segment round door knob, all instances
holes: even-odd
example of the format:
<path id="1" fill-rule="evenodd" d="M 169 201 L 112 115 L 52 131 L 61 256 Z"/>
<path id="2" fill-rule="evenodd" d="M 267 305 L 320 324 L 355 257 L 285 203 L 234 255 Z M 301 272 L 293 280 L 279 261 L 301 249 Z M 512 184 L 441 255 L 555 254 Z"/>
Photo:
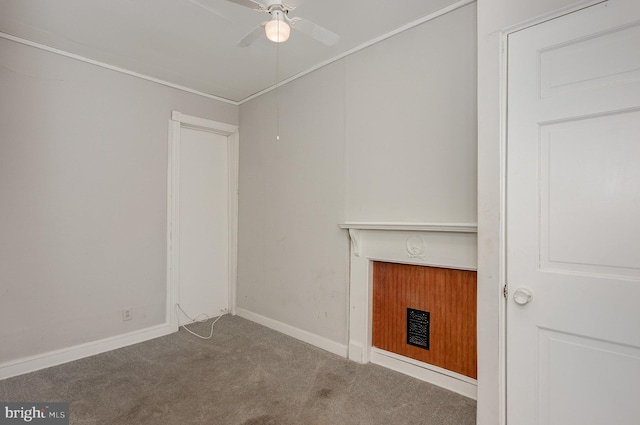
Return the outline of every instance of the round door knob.
<path id="1" fill-rule="evenodd" d="M 519 305 L 525 305 L 533 300 L 533 295 L 531 291 L 525 288 L 518 288 L 514 293 L 513 297 L 515 302 Z"/>

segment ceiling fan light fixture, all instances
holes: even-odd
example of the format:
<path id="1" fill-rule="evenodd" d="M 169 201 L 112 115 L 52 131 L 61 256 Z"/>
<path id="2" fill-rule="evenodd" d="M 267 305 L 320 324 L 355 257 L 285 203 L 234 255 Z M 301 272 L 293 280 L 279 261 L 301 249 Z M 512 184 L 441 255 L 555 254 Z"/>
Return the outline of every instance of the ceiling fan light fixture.
<path id="1" fill-rule="evenodd" d="M 272 20 L 268 22 L 265 26 L 265 32 L 268 39 L 274 42 L 278 43 L 287 41 L 289 37 L 290 33 L 290 26 L 278 15 L 280 14 L 275 14 Z"/>

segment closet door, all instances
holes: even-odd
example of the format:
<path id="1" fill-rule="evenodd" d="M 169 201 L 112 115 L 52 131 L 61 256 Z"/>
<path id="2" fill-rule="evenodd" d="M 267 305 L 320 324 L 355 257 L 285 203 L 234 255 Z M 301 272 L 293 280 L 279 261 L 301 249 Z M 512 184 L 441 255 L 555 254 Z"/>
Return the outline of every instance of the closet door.
<path id="1" fill-rule="evenodd" d="M 220 312 L 228 309 L 229 278 L 229 221 L 227 136 L 216 134 L 209 131 L 182 127 L 180 136 L 179 241 L 180 252 L 179 263 L 179 302 L 182 309 L 193 318 L 199 314 L 218 316 Z"/>
<path id="2" fill-rule="evenodd" d="M 507 420 L 510 425 L 552 424 L 557 425 L 636 425 L 640 417 L 640 307 L 640 3 L 636 0 L 612 0 L 509 35 L 507 174 L 507 280 L 509 291 L 507 306 Z"/>

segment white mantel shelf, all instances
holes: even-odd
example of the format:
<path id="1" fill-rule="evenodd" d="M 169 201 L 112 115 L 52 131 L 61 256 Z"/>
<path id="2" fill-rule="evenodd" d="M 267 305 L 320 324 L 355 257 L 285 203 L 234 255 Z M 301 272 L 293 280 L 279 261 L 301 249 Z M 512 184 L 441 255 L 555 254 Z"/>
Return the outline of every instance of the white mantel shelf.
<path id="1" fill-rule="evenodd" d="M 400 222 L 347 222 L 338 226 L 343 229 L 366 230 L 408 231 L 448 232 L 461 233 L 477 233 L 477 223 L 422 223 Z"/>

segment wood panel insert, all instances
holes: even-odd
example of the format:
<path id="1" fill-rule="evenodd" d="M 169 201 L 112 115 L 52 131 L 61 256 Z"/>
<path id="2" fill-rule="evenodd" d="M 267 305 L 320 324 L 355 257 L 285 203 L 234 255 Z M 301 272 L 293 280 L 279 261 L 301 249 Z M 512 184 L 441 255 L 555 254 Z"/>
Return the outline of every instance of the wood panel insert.
<path id="1" fill-rule="evenodd" d="M 373 345 L 378 348 L 443 368 L 476 379 L 477 373 L 476 317 L 477 277 L 475 271 L 469 271 L 381 262 L 374 262 L 373 271 Z M 407 308 L 429 312 L 430 329 L 430 340 L 429 349 L 407 344 Z"/>

